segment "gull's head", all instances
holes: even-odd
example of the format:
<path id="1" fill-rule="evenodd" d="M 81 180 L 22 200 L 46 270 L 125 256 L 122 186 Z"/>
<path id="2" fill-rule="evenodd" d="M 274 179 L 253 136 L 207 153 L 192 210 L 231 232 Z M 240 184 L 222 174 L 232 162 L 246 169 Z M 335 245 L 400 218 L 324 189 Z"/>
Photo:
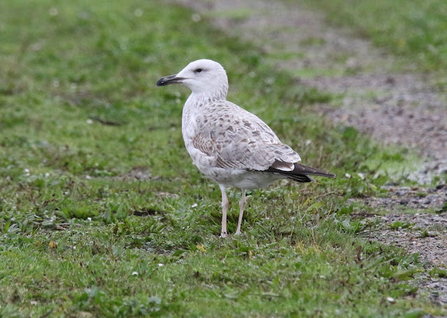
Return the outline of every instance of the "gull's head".
<path id="1" fill-rule="evenodd" d="M 214 61 L 206 59 L 202 59 L 190 63 L 182 70 L 179 73 L 161 78 L 157 83 L 157 86 L 164 86 L 172 84 L 182 84 L 190 88 L 192 92 L 196 94 L 208 94 L 215 97 L 221 97 L 225 98 L 228 90 L 228 79 L 224 68 L 218 63 Z"/>

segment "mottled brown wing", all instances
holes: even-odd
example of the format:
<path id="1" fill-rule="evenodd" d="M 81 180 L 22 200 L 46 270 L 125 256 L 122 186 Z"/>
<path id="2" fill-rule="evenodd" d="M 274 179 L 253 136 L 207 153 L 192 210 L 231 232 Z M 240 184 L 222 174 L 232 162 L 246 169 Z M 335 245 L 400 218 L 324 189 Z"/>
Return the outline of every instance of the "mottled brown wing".
<path id="1" fill-rule="evenodd" d="M 198 132 L 193 139 L 193 144 L 195 148 L 212 157 L 216 157 L 216 167 L 265 171 L 275 164 L 275 167 L 280 170 L 293 170 L 293 163 L 300 160 L 299 155 L 288 146 L 282 143 L 273 131 L 261 120 L 256 116 L 239 108 L 237 114 L 228 115 L 230 112 L 223 106 L 211 116 L 207 118 L 200 118 L 196 121 L 204 124 L 198 128 Z"/>

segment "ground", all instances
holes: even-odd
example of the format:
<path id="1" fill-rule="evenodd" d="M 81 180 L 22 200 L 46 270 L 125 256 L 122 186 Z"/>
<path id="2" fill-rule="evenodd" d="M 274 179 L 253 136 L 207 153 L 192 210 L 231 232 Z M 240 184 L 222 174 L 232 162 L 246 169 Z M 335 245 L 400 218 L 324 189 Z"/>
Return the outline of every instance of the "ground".
<path id="1" fill-rule="evenodd" d="M 401 30 L 397 44 L 412 43 L 411 27 L 424 31 L 416 44 L 422 44 L 416 53 L 394 58 L 389 49 L 376 49 L 361 35 L 327 25 L 325 19 L 335 17 L 349 1 L 297 0 L 247 2 L 251 8 L 238 7 L 240 2 L 194 2 L 195 9 L 161 1 L 132 0 L 86 1 L 31 0 L 26 1 L 4 0 L 0 2 L 0 172 L 0 317 L 212 317 L 404 317 L 441 316 L 447 314 L 443 281 L 447 276 L 443 249 L 434 246 L 444 238 L 445 178 L 424 172 L 443 168 L 435 158 L 428 165 L 418 155 L 426 150 L 411 144 L 384 142 L 355 123 L 357 110 L 377 100 L 391 103 L 395 98 L 384 98 L 402 86 L 402 79 L 421 79 L 411 87 L 447 89 L 447 82 L 437 78 L 435 71 L 443 64 L 444 35 L 435 26 L 447 31 L 443 0 L 393 1 L 355 0 L 364 7 L 353 15 L 352 30 L 365 21 L 372 23 L 364 31 L 374 30 L 378 20 Z M 316 183 L 299 184 L 285 179 L 268 188 L 250 191 L 241 234 L 220 239 L 221 213 L 219 187 L 200 173 L 190 160 L 181 136 L 181 112 L 190 90 L 180 86 L 155 87 L 159 78 L 179 71 L 189 62 L 206 56 L 224 64 L 230 80 L 229 100 L 260 116 L 288 144 L 299 152 L 304 164 L 334 172 L 338 178 L 316 178 Z M 236 232 L 240 191 L 230 191 L 229 233 Z M 334 14 L 323 16 L 310 10 L 317 3 L 319 13 L 336 2 Z M 353 90 L 367 77 L 372 88 Z M 406 15 L 382 19 L 384 10 Z M 383 78 L 388 86 L 383 91 L 371 83 L 383 84 Z M 416 183 L 432 178 L 427 185 Z M 401 101 L 404 113 L 409 105 Z M 425 3 L 439 4 L 428 9 Z M 419 246 L 430 247 L 431 254 Z M 406 63 L 416 56 L 415 64 Z M 303 11 L 301 2 L 310 8 Z"/>
<path id="2" fill-rule="evenodd" d="M 229 35 L 238 37 L 262 47 L 266 54 L 266 58 L 274 66 L 295 76 L 298 83 L 342 96 L 336 103 L 325 103 L 315 106 L 315 110 L 334 122 L 352 126 L 383 144 L 395 145 L 413 152 L 424 158 L 423 165 L 410 168 L 409 177 L 423 185 L 432 182 L 433 177 L 445 175 L 447 171 L 446 149 L 447 145 L 447 126 L 446 95 L 442 95 L 436 85 L 439 74 L 432 72 L 418 73 L 415 66 L 400 62 L 398 58 L 372 45 L 368 40 L 357 37 L 347 29 L 336 28 L 328 23 L 321 12 L 313 11 L 295 2 L 257 0 L 203 1 L 177 0 L 181 4 L 197 9 L 197 18 L 203 15 L 209 18 L 215 26 Z M 369 216 L 368 221 L 374 223 L 374 229 L 364 233 L 367 238 L 407 249 L 409 253 L 416 253 L 429 265 L 445 266 L 447 262 L 447 249 L 446 214 L 447 194 L 446 187 L 441 185 L 435 188 L 419 188 L 397 187 L 390 185 L 385 188 L 389 195 L 380 198 L 370 197 L 363 199 L 369 207 L 382 212 Z M 428 281 L 421 278 L 418 285 L 424 287 L 436 302 L 447 303 L 447 280 L 443 278 Z M 414 213 L 400 212 L 402 207 L 411 207 Z M 408 226 L 395 226 L 401 223 Z M 440 212 L 433 214 L 433 210 Z"/>

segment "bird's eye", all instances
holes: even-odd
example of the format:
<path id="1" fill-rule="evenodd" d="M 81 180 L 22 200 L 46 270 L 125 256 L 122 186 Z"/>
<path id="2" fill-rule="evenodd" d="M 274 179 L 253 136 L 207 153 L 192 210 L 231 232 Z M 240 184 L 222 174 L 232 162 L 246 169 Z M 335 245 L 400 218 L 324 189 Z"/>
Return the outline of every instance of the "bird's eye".
<path id="1" fill-rule="evenodd" d="M 203 71 L 203 69 L 201 68 L 199 68 L 194 71 L 195 73 L 199 73 Z"/>

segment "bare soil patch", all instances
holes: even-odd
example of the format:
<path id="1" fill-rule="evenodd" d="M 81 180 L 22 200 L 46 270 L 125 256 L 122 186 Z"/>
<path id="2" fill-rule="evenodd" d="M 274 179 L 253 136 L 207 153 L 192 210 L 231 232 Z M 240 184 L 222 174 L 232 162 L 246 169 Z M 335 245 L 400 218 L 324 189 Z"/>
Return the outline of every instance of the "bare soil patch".
<path id="1" fill-rule="evenodd" d="M 389 188 L 390 196 L 383 198 L 366 198 L 366 204 L 374 209 L 387 211 L 386 215 L 381 216 L 373 215 L 365 219 L 371 226 L 362 233 L 365 238 L 396 246 L 407 250 L 409 254 L 417 254 L 420 261 L 424 262 L 428 270 L 444 269 L 447 262 L 447 255 L 446 251 L 447 241 L 447 186 L 441 186 L 433 189 L 421 188 Z M 436 276 L 436 274 L 430 275 L 422 272 L 413 282 L 419 289 L 419 296 L 424 296 L 441 305 L 447 305 L 447 278 L 444 274 Z M 398 211 L 403 208 L 411 208 L 411 213 L 403 213 Z M 432 211 L 427 213 L 428 208 Z"/>

